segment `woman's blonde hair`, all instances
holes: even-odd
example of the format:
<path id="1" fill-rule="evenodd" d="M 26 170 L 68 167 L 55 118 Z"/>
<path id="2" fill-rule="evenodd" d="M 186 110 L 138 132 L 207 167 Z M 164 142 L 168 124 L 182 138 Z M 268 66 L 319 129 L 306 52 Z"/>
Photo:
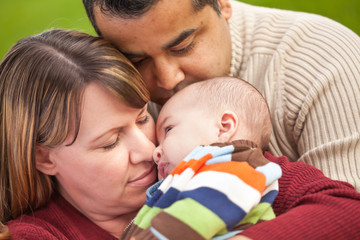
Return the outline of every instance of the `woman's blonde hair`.
<path id="1" fill-rule="evenodd" d="M 95 82 L 103 86 L 120 99 L 135 108 L 142 108 L 149 100 L 149 94 L 140 75 L 127 59 L 108 42 L 100 38 L 94 37 L 87 34 L 69 30 L 55 29 L 20 40 L 6 55 L 0 65 L 0 95 L 1 99 L 0 114 L 0 221 L 4 224 L 22 214 L 36 209 L 46 204 L 56 188 L 54 179 L 38 171 L 35 164 L 35 146 L 39 145 L 49 147 L 54 147 L 64 142 L 70 131 L 70 126 L 75 126 L 75 139 L 79 129 L 82 92 L 89 83 Z M 1 224 L 0 228 L 5 229 Z"/>

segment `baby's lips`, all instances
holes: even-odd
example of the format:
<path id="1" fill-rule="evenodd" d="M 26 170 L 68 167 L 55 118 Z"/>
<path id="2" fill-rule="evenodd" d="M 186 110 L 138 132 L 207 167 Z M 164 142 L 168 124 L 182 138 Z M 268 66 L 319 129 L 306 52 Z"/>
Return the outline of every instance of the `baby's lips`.
<path id="1" fill-rule="evenodd" d="M 160 162 L 158 165 L 158 170 L 159 174 L 162 178 L 166 178 L 168 174 L 168 170 L 169 164 L 168 162 Z"/>

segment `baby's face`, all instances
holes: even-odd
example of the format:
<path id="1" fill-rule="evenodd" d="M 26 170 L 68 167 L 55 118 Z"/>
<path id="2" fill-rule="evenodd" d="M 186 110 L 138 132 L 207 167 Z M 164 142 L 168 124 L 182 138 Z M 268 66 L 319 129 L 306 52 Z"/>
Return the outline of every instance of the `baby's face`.
<path id="1" fill-rule="evenodd" d="M 154 161 L 158 164 L 159 178 L 165 178 L 197 145 L 207 145 L 217 141 L 217 131 L 215 117 L 211 120 L 209 116 L 204 117 L 203 111 L 197 107 L 197 105 L 186 103 L 180 99 L 182 98 L 175 95 L 165 105 L 162 109 L 159 115 L 156 128 L 159 145 L 154 152 Z"/>

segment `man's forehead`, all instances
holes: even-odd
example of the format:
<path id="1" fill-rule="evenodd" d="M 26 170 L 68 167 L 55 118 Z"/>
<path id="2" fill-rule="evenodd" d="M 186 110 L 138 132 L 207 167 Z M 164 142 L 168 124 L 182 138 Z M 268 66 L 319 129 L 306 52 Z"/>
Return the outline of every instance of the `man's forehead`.
<path id="1" fill-rule="evenodd" d="M 165 13 L 155 6 L 153 10 L 151 10 L 143 16 L 133 19 L 126 19 L 109 15 L 101 14 L 99 8 L 95 9 L 95 18 L 99 28 L 102 33 L 103 37 L 111 41 L 123 52 L 132 57 L 136 57 L 142 55 L 146 50 L 144 47 L 152 46 L 162 50 L 170 48 L 178 44 L 191 34 L 195 32 L 198 26 L 193 22 L 189 16 L 182 11 L 177 10 L 176 14 Z M 160 6 L 162 1 L 157 4 Z M 161 11 L 161 15 L 157 13 Z"/>
<path id="2" fill-rule="evenodd" d="M 179 20 L 182 17 L 186 19 L 187 18 L 195 13 L 192 2 L 192 0 L 186 0 L 176 1 L 176 3 L 172 0 L 161 0 L 153 5 L 150 9 L 140 16 L 138 16 L 131 18 L 123 18 L 115 13 L 107 12 L 102 11 L 98 5 L 94 5 L 94 12 L 95 20 L 100 29 L 105 28 L 105 24 L 101 23 L 107 23 L 116 22 L 118 25 L 123 27 L 130 26 L 134 27 L 135 26 L 141 27 L 145 29 L 157 26 L 152 29 L 154 33 L 158 29 L 158 33 L 164 30 L 169 31 L 175 24 L 179 24 Z"/>

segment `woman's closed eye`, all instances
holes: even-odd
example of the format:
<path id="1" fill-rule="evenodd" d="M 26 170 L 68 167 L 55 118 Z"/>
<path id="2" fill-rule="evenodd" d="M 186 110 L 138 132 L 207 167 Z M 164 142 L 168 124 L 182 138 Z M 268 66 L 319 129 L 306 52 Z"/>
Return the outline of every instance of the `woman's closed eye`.
<path id="1" fill-rule="evenodd" d="M 148 123 L 150 119 L 150 116 L 148 115 L 146 115 L 141 118 L 142 119 L 137 120 L 137 122 L 136 123 L 141 125 L 144 124 Z"/>
<path id="2" fill-rule="evenodd" d="M 115 148 L 118 144 L 120 139 L 120 134 L 119 134 L 113 143 L 107 145 L 103 147 L 103 149 L 108 150 Z"/>

